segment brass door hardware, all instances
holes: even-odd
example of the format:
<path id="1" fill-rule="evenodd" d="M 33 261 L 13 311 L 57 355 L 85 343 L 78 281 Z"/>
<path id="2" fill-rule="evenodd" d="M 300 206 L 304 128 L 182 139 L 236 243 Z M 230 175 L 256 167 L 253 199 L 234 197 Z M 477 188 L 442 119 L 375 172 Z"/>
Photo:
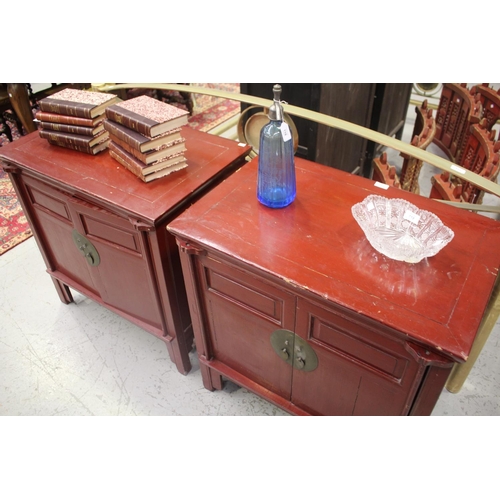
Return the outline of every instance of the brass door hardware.
<path id="1" fill-rule="evenodd" d="M 72 237 L 75 244 L 80 252 L 86 259 L 90 266 L 98 266 L 100 263 L 100 257 L 95 247 L 85 236 L 81 235 L 75 228 L 72 232 Z"/>
<path id="2" fill-rule="evenodd" d="M 272 333 L 270 338 L 271 344 L 274 350 L 282 360 L 291 365 L 295 368 L 304 371 L 312 371 L 318 367 L 318 359 L 316 353 L 306 341 L 292 331 L 284 329 L 278 329 Z"/>

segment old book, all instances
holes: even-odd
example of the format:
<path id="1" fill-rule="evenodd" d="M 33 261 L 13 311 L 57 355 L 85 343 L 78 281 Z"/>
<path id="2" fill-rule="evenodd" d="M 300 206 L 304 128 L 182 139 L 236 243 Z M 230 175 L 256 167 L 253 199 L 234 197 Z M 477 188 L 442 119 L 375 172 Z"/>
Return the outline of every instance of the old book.
<path id="1" fill-rule="evenodd" d="M 140 96 L 129 100 L 120 102 L 106 108 L 105 114 L 108 119 L 113 121 L 151 138 L 173 129 L 187 124 L 188 120 L 189 112 L 184 110 L 147 96 Z"/>
<path id="2" fill-rule="evenodd" d="M 109 143 L 109 139 L 94 145 L 95 146 L 91 146 L 80 144 L 73 144 L 57 141 L 59 140 L 47 139 L 50 144 L 85 153 L 94 155 L 108 148 Z"/>
<path id="3" fill-rule="evenodd" d="M 104 121 L 104 127 L 108 132 L 142 153 L 155 149 L 161 145 L 174 142 L 182 138 L 180 127 L 166 132 L 154 138 L 149 138 L 135 131 L 110 120 L 106 119 Z"/>
<path id="4" fill-rule="evenodd" d="M 110 132 L 109 136 L 112 141 L 126 151 L 131 154 L 140 161 L 147 165 L 178 155 L 186 151 L 185 140 L 182 138 L 173 143 L 164 145 L 155 150 L 143 153 L 132 147 L 125 142 L 116 137 Z"/>
<path id="5" fill-rule="evenodd" d="M 172 173 L 183 169 L 187 167 L 187 162 L 183 161 L 185 162 L 180 162 L 168 167 L 162 169 L 153 173 L 143 177 L 142 180 L 145 182 L 149 182 L 156 179 L 164 177 Z"/>
<path id="6" fill-rule="evenodd" d="M 79 117 L 90 118 L 94 118 L 102 114 L 107 107 L 121 101 L 116 95 L 75 89 L 65 89 L 50 96 L 40 100 L 38 104 L 41 111 Z"/>
<path id="7" fill-rule="evenodd" d="M 78 125 L 76 126 L 94 127 L 104 120 L 105 116 L 104 113 L 94 118 L 85 118 L 54 113 L 45 112 L 41 111 L 37 111 L 35 115 L 36 120 L 40 122 L 47 122 L 56 123 Z"/>
<path id="8" fill-rule="evenodd" d="M 39 128 L 45 130 L 50 130 L 63 132 L 80 135 L 89 136 L 95 136 L 99 134 L 104 131 L 104 127 L 102 122 L 94 127 L 86 127 L 75 125 L 47 122 L 39 122 Z"/>
<path id="9" fill-rule="evenodd" d="M 147 182 L 156 178 L 165 176 L 173 172 L 187 167 L 187 163 L 185 157 L 181 155 L 173 157 L 162 162 L 159 162 L 153 165 L 147 166 L 121 148 L 111 140 L 110 141 L 108 147 L 110 156 L 116 160 L 122 165 L 138 177 Z"/>
<path id="10" fill-rule="evenodd" d="M 75 145 L 79 145 L 91 147 L 109 138 L 109 133 L 105 131 L 96 136 L 85 136 L 56 131 L 53 131 L 40 129 L 39 132 L 40 137 L 49 140 L 56 141 L 59 143 L 63 143 Z"/>

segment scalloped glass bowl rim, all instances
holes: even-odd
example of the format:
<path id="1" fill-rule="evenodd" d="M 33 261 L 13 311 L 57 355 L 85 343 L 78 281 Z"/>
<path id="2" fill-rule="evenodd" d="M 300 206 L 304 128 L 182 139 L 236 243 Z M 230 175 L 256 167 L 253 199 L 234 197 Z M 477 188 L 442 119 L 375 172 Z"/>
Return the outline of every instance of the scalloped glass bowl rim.
<path id="1" fill-rule="evenodd" d="M 373 248 L 389 258 L 410 263 L 417 263 L 425 258 L 434 256 L 454 238 L 454 232 L 442 223 L 438 216 L 428 210 L 420 209 L 409 201 L 399 198 L 390 198 L 372 194 L 353 206 L 351 210 L 353 216 Z M 406 227 L 388 228 L 385 220 L 375 225 L 366 217 L 362 217 L 382 203 L 391 209 L 391 215 L 395 206 L 398 214 L 405 210 L 404 216 L 409 211 L 419 220 L 416 224 L 405 218 Z M 439 232 L 439 238 L 428 244 L 428 240 L 421 240 L 410 233 L 407 229 L 417 226 L 423 218 L 436 226 L 434 234 Z M 402 216 L 397 216 L 398 221 L 404 220 Z M 403 243 L 398 245 L 398 240 Z M 369 204 L 373 204 L 371 210 Z"/>

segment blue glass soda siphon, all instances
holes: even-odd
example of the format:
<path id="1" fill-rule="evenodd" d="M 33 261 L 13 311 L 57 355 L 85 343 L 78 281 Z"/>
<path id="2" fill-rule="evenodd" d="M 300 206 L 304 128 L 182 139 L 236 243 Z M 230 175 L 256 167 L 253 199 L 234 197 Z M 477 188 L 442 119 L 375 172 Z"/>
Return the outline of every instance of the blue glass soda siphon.
<path id="1" fill-rule="evenodd" d="M 260 135 L 258 166 L 257 197 L 262 204 L 272 208 L 280 208 L 288 206 L 296 198 L 296 185 L 293 141 L 289 126 L 284 120 L 283 108 L 280 100 L 281 90 L 281 85 L 273 85 L 273 103 L 270 107 L 268 116 L 270 121 L 262 129 Z"/>

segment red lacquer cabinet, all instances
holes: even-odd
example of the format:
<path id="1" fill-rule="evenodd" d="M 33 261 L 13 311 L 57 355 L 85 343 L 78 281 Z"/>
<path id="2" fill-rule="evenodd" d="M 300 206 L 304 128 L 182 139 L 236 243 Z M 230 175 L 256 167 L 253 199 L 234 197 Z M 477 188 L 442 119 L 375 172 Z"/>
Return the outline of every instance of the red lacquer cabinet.
<path id="1" fill-rule="evenodd" d="M 73 300 L 70 287 L 93 299 L 165 341 L 171 358 L 181 373 L 188 373 L 191 367 L 188 355 L 192 348 L 193 333 L 175 238 L 166 231 L 166 225 L 189 205 L 244 164 L 250 148 L 232 141 L 185 127 L 187 168 L 149 183 L 144 183 L 114 160 L 106 151 L 94 156 L 51 145 L 35 132 L 0 149 L 3 168 L 9 173 L 57 291 L 62 301 L 67 304 Z"/>
<path id="2" fill-rule="evenodd" d="M 297 199 L 285 209 L 268 209 L 256 200 L 256 159 L 228 179 L 170 223 L 167 229 L 177 237 L 204 385 L 208 390 L 221 389 L 224 379 L 232 380 L 296 415 L 430 415 L 454 363 L 466 360 L 497 276 L 500 262 L 500 223 L 398 189 L 381 190 L 370 180 L 296 158 Z M 439 254 L 414 265 L 388 259 L 370 246 L 351 214 L 351 207 L 370 194 L 405 198 L 421 208 L 433 211 L 456 235 Z"/>

